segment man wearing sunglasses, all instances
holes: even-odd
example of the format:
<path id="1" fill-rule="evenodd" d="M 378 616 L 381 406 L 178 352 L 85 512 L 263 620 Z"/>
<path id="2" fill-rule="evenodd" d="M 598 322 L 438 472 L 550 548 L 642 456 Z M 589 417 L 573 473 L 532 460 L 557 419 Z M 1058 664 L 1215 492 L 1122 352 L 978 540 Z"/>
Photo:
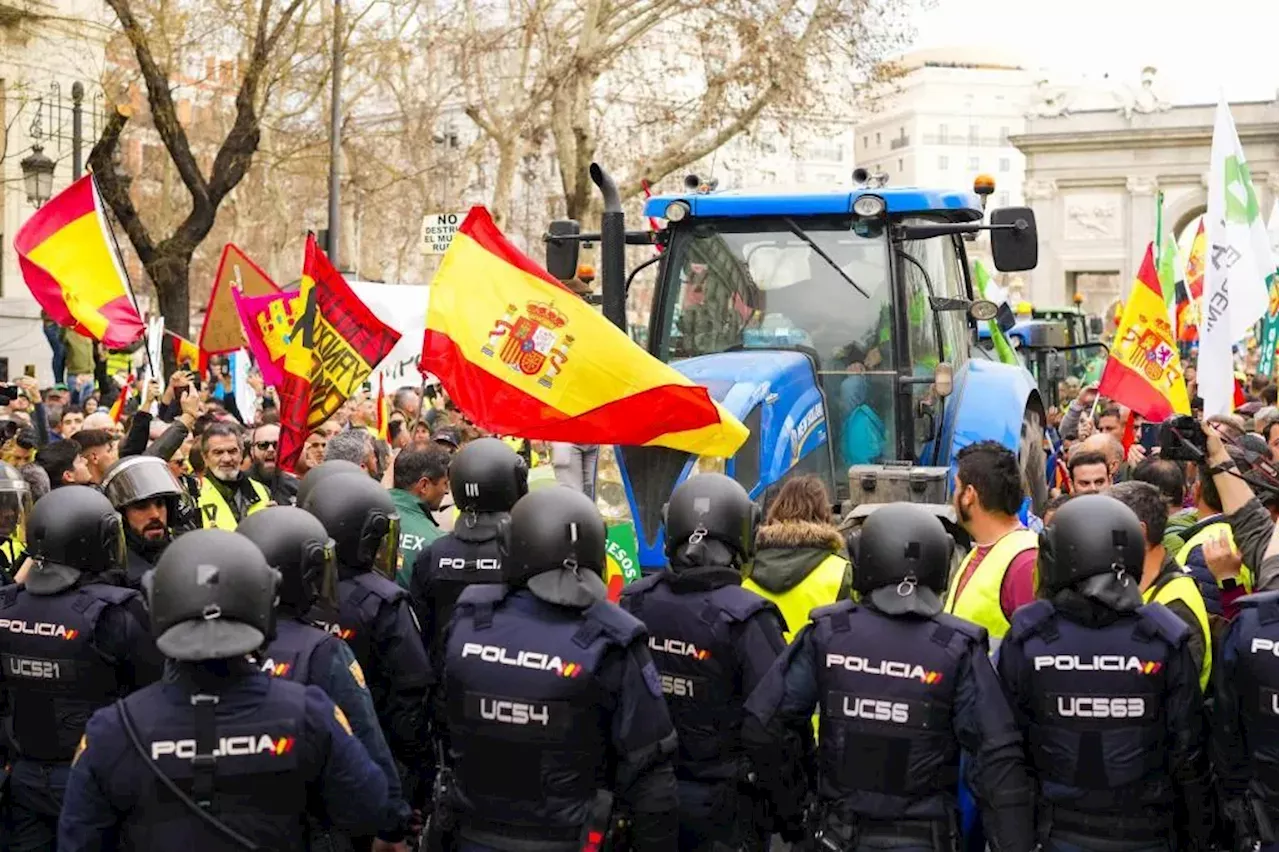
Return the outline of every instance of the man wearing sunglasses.
<path id="1" fill-rule="evenodd" d="M 249 474 L 253 479 L 265 486 L 270 494 L 272 501 L 281 506 L 295 505 L 299 482 L 297 477 L 280 469 L 277 463 L 277 454 L 280 430 L 277 424 L 263 424 L 251 430 L 249 448 L 251 463 Z"/>

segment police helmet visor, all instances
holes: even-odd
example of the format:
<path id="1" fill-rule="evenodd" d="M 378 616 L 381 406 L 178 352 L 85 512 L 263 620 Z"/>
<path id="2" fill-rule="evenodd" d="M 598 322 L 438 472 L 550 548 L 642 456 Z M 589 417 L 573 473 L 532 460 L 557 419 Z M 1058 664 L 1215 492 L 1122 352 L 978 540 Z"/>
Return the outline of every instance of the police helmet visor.
<path id="1" fill-rule="evenodd" d="M 384 516 L 380 515 L 370 520 L 370 524 L 372 536 L 376 537 L 379 527 L 385 531 L 370 550 L 374 551 L 371 569 L 389 579 L 395 579 L 399 566 L 400 519 L 398 515 Z"/>
<path id="2" fill-rule="evenodd" d="M 336 543 L 330 537 L 321 545 L 310 543 L 304 561 L 307 575 L 305 579 L 313 585 L 316 595 L 315 604 L 336 611 L 338 607 Z"/>
<path id="3" fill-rule="evenodd" d="M 0 480 L 0 543 L 7 541 L 14 541 L 25 544 L 27 523 L 32 507 L 32 501 L 30 491 L 25 481 Z"/>
<path id="4" fill-rule="evenodd" d="M 104 494 L 117 510 L 141 501 L 159 497 L 179 498 L 185 491 L 166 463 L 158 459 L 153 462 L 138 457 L 121 460 L 105 477 L 102 485 Z"/>

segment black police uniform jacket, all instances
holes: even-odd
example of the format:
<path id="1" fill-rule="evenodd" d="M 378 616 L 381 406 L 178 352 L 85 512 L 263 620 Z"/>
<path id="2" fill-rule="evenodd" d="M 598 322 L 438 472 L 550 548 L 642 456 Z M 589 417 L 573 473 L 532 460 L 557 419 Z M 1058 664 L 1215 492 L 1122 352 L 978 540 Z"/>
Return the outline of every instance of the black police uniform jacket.
<path id="1" fill-rule="evenodd" d="M 762 780 L 779 806 L 779 815 L 794 826 L 803 803 L 806 773 L 795 766 L 795 748 L 783 748 L 788 739 L 811 740 L 811 713 L 818 708 L 817 794 L 827 825 L 848 831 L 852 826 L 865 836 L 905 837 L 913 829 L 925 845 L 944 840 L 957 819 L 957 787 L 961 749 L 972 757 L 967 778 L 982 808 L 985 827 L 995 849 L 1031 849 L 1034 845 L 1031 784 L 1027 775 L 1020 734 L 988 658 L 986 630 L 943 612 L 928 618 L 914 615 L 889 616 L 871 607 L 844 601 L 812 610 L 811 619 L 748 701 L 744 735 Z"/>
<path id="2" fill-rule="evenodd" d="M 1240 610 L 1222 644 L 1215 676 L 1216 690 L 1213 720 L 1213 762 L 1222 786 L 1224 808 L 1236 826 L 1237 836 L 1272 844 L 1277 842 L 1278 777 L 1277 744 L 1280 734 L 1276 721 L 1280 700 L 1277 696 L 1280 646 L 1280 593 L 1273 591 L 1239 598 Z"/>
<path id="3" fill-rule="evenodd" d="M 191 799 L 209 798 L 211 814 L 263 849 L 306 849 L 308 813 L 350 833 L 372 832 L 384 817 L 387 801 L 386 777 L 352 735 L 345 717 L 319 688 L 270 677 L 243 661 L 217 661 L 224 671 L 197 686 L 179 665 L 163 681 L 134 693 L 124 700 L 146 754 Z M 59 850 L 99 849 L 105 825 L 130 849 L 232 850 L 241 848 L 202 821 L 158 780 L 125 731 L 119 706 L 109 706 L 93 714 L 85 732 L 85 743 L 72 769 L 59 826 Z M 196 693 L 215 696 L 213 733 L 208 743 L 202 743 L 191 698 Z M 197 771 L 192 757 L 218 750 L 211 777 Z"/>
<path id="4" fill-rule="evenodd" d="M 338 586 L 339 610 L 336 623 L 330 617 L 315 617 L 318 626 L 343 638 L 352 650 L 365 675 L 382 726 L 394 756 L 412 768 L 424 766 L 430 757 L 424 701 L 431 675 L 418 627 L 406 592 L 394 582 L 372 571 L 355 572 L 342 566 Z M 311 615 L 321 616 L 317 609 Z"/>
<path id="5" fill-rule="evenodd" d="M 498 548 L 498 524 L 503 515 L 491 514 L 472 516 L 464 514 L 456 521 L 454 531 L 431 542 L 418 554 L 413 566 L 409 591 L 432 667 L 438 667 L 442 658 L 442 637 L 458 598 L 467 587 L 474 584 L 498 584 L 502 582 L 500 554 Z"/>
<path id="6" fill-rule="evenodd" d="M 487 585 L 464 590 L 445 638 L 444 698 L 451 758 L 457 774 L 455 807 L 462 836 L 477 843 L 531 850 L 575 849 L 599 790 L 610 790 L 631 808 L 634 849 L 658 851 L 674 848 L 675 786 L 670 764 L 675 737 L 662 695 L 660 678 L 644 644 L 644 624 L 603 600 L 584 609 L 547 603 L 526 590 Z"/>
<path id="7" fill-rule="evenodd" d="M 1197 816 L 1206 810 L 1196 765 L 1201 753 L 1201 697 L 1198 683 L 1199 661 L 1193 661 L 1188 647 L 1189 627 L 1163 606 L 1154 603 L 1121 613 L 1067 591 L 1051 601 L 1039 600 L 1018 610 L 999 652 L 998 670 L 1011 695 L 1016 715 L 1027 734 L 1030 758 L 1039 785 L 1037 811 L 1042 834 L 1082 840 L 1092 848 L 1164 842 L 1172 833 L 1191 841 L 1203 837 L 1206 827 Z M 1186 825 L 1174 826 L 1175 813 L 1185 816 Z"/>
<path id="8" fill-rule="evenodd" d="M 747 764 L 740 737 L 744 702 L 786 646 L 781 633 L 782 616 L 773 603 L 740 586 L 740 572 L 730 567 L 673 569 L 647 577 L 625 588 L 619 605 L 643 622 L 649 633 L 647 643 L 662 680 L 662 686 L 678 738 L 677 779 L 716 785 L 746 780 Z"/>
<path id="9" fill-rule="evenodd" d="M 87 583 L 50 595 L 36 595 L 21 585 L 0 588 L 0 657 L 4 689 L 7 695 L 6 734 L 17 757 L 46 762 L 70 762 L 87 721 L 95 710 L 161 677 L 163 663 L 149 632 L 147 615 L 138 591 L 99 583 Z"/>

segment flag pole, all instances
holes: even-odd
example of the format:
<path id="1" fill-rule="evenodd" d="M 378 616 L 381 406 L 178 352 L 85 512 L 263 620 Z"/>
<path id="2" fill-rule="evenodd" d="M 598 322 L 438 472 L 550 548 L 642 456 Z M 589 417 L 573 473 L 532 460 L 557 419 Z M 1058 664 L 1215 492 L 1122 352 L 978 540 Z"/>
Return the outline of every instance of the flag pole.
<path id="1" fill-rule="evenodd" d="M 139 301 L 127 268 L 120 245 L 114 231 L 112 220 L 114 216 L 114 211 L 110 211 L 104 201 L 103 206 L 103 221 L 113 244 L 120 271 L 124 278 L 131 299 L 136 310 L 139 310 Z M 152 376 L 160 376 L 152 362 L 149 344 L 144 346 L 144 350 L 148 367 Z M 92 183 L 96 200 L 102 201 L 103 199 L 94 174 L 91 170 L 89 174 Z"/>

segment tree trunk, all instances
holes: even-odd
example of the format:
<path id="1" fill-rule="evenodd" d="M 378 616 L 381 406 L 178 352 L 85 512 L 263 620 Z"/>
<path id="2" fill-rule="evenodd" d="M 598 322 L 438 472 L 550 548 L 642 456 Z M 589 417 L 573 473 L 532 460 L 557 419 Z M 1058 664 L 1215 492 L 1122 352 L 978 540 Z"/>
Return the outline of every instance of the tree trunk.
<path id="1" fill-rule="evenodd" d="M 162 252 L 158 251 L 154 260 L 145 266 L 155 288 L 160 311 L 165 320 L 165 329 L 190 339 L 189 326 L 189 271 L 193 252 L 175 249 Z M 163 369 L 166 379 L 176 368 L 175 354 L 172 346 L 162 346 L 164 364 Z"/>
<path id="2" fill-rule="evenodd" d="M 498 143 L 498 163 L 491 211 L 495 221 L 500 226 L 504 226 L 508 216 L 514 182 L 520 160 L 520 145 L 518 140 L 512 140 Z"/>

